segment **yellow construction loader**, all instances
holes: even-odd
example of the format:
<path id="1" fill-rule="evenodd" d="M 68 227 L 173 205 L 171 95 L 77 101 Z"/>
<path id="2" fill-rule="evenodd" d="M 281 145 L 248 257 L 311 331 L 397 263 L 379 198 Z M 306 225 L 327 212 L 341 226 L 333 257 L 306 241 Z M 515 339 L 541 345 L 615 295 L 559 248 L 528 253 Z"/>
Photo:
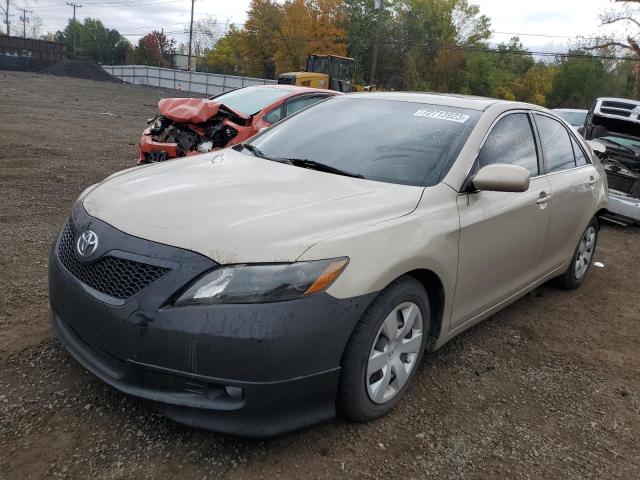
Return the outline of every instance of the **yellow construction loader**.
<path id="1" fill-rule="evenodd" d="M 278 76 L 278 84 L 285 84 L 335 90 L 341 92 L 345 92 L 367 90 L 371 90 L 371 87 L 353 86 L 351 81 L 353 58 L 345 57 L 334 55 L 319 55 L 315 54 L 308 57 L 305 71 L 283 73 Z"/>

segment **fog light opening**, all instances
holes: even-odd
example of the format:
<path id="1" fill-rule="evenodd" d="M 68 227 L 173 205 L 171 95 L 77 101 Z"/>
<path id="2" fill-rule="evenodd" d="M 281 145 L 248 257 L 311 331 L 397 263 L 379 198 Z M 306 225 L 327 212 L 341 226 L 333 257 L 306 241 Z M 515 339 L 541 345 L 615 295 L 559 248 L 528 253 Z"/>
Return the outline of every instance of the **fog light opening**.
<path id="1" fill-rule="evenodd" d="M 225 391 L 228 396 L 234 399 L 238 400 L 242 400 L 244 397 L 244 392 L 243 388 L 239 387 L 231 386 L 225 386 Z"/>

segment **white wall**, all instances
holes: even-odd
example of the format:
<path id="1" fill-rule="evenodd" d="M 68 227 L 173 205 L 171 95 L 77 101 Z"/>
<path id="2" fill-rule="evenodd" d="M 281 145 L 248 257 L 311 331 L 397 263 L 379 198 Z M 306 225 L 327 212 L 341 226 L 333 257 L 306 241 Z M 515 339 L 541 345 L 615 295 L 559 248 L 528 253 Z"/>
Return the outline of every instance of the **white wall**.
<path id="1" fill-rule="evenodd" d="M 193 72 L 141 65 L 110 66 L 103 65 L 104 70 L 110 74 L 130 84 L 153 86 L 200 93 L 210 96 L 216 95 L 239 88 L 252 85 L 275 84 L 277 81 L 248 77 L 243 77 L 213 74 L 201 72 Z"/>

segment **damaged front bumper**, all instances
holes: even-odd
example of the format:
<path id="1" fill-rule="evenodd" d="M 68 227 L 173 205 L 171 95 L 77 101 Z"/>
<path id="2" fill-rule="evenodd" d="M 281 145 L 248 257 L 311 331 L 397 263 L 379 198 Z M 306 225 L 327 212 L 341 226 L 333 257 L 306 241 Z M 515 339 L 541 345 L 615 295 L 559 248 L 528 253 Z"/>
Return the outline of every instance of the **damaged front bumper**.
<path id="1" fill-rule="evenodd" d="M 251 436 L 269 436 L 333 418 L 342 354 L 353 328 L 375 294 L 351 299 L 337 299 L 325 293 L 296 300 L 259 304 L 223 304 L 207 306 L 173 307 L 171 299 L 195 278 L 218 264 L 196 253 L 128 235 L 89 215 L 78 206 L 52 249 L 49 265 L 49 288 L 53 331 L 74 358 L 98 378 L 124 393 L 146 400 L 167 416 L 181 423 L 233 434 Z M 94 257 L 87 261 L 76 255 L 74 247 L 80 234 L 90 228 L 101 240 Z M 139 285 L 124 298 L 111 296 L 110 292 L 120 292 L 128 282 L 137 285 L 156 267 L 162 267 L 159 277 L 144 286 Z"/>
<path id="2" fill-rule="evenodd" d="M 138 165 L 149 163 L 153 163 L 178 157 L 178 147 L 177 143 L 164 143 L 154 141 L 149 128 L 147 128 L 142 135 L 139 142 L 139 154 Z"/>
<path id="3" fill-rule="evenodd" d="M 640 222 L 640 198 L 633 198 L 619 192 L 610 189 L 609 194 L 608 211 L 620 217 L 631 220 L 634 222 Z"/>
<path id="4" fill-rule="evenodd" d="M 148 121 L 149 126 L 143 133 L 139 142 L 139 155 L 138 164 L 154 163 L 179 157 L 195 155 L 235 145 L 247 139 L 256 133 L 253 124 L 253 118 L 236 111 L 226 106 L 207 99 L 185 98 L 164 98 L 158 104 L 160 115 Z"/>

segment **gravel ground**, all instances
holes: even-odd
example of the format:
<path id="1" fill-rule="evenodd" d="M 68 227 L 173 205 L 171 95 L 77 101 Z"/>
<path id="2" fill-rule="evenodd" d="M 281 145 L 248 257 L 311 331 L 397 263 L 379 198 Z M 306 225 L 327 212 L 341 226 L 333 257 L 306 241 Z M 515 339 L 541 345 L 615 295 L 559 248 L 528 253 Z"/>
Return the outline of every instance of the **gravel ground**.
<path id="1" fill-rule="evenodd" d="M 593 269 L 583 287 L 571 293 L 545 286 L 467 332 L 426 359 L 404 401 L 387 418 L 365 425 L 336 421 L 266 441 L 241 439 L 183 427 L 153 413 L 145 404 L 119 394 L 87 373 L 51 337 L 48 326 L 47 253 L 75 197 L 88 185 L 117 170 L 134 165 L 136 141 L 146 119 L 153 115 L 161 90 L 33 74 L 0 72 L 0 241 L 3 247 L 0 265 L 7 274 L 0 277 L 0 478 L 290 478 L 420 478 L 625 479 L 640 478 L 640 268 L 640 231 L 636 228 L 603 227 L 596 259 L 606 267 Z"/>

